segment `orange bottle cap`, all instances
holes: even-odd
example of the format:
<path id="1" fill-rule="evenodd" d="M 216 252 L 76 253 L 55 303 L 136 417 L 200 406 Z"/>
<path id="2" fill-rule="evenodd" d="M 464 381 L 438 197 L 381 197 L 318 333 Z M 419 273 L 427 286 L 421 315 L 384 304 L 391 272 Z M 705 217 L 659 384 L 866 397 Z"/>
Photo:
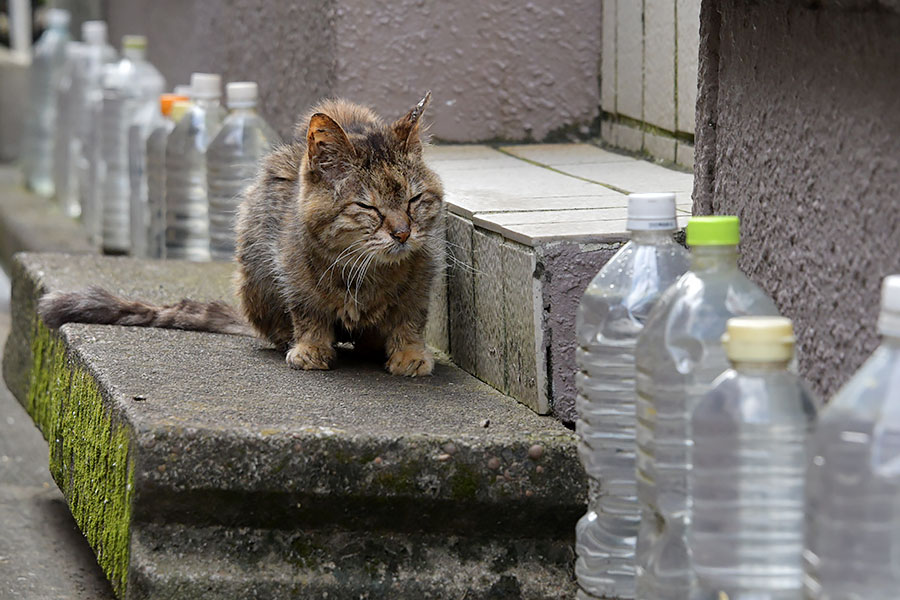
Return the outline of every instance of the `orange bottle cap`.
<path id="1" fill-rule="evenodd" d="M 187 101 L 190 99 L 186 96 L 168 93 L 160 95 L 160 110 L 163 115 L 168 117 L 171 113 L 173 106 L 176 101 Z"/>

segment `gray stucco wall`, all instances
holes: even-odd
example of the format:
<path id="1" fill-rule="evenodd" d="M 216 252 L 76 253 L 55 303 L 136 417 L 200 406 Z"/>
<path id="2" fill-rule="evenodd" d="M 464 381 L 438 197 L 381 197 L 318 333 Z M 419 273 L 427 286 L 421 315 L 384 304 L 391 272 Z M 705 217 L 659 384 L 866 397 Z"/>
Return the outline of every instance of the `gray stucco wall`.
<path id="1" fill-rule="evenodd" d="M 137 0 L 106 3 L 113 41 L 125 33 L 145 33 L 150 39 L 150 57 L 171 84 L 187 82 L 192 71 L 221 72 L 225 80 L 254 80 L 260 84 L 263 112 L 283 134 L 289 133 L 296 118 L 321 97 L 339 95 L 368 104 L 388 118 L 399 117 L 429 89 L 433 90 L 432 133 L 437 139 L 460 142 L 490 140 L 541 140 L 569 131 L 586 134 L 599 113 L 600 0 L 569 0 L 559 3 L 522 3 L 515 0 L 408 0 L 368 2 L 361 0 L 318 0 L 300 3 L 268 0 L 237 0 L 227 3 L 196 0 Z"/>
<path id="2" fill-rule="evenodd" d="M 741 267 L 773 296 L 782 313 L 794 319 L 799 341 L 800 368 L 818 393 L 831 396 L 877 345 L 876 324 L 881 278 L 900 271 L 900 8 L 898 2 L 762 0 L 753 3 L 704 0 L 701 14 L 700 97 L 698 104 L 694 204 L 695 214 L 738 214 L 742 220 Z"/>

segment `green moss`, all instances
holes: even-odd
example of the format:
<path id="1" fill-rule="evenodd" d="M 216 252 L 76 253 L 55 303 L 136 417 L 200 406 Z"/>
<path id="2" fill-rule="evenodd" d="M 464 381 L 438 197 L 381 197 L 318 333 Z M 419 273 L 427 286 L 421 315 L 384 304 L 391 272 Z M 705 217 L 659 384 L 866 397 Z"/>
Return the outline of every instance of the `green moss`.
<path id="1" fill-rule="evenodd" d="M 67 357 L 63 342 L 37 319 L 32 336 L 33 366 L 26 408 L 48 441 L 50 449 L 50 471 L 67 500 L 74 518 L 96 554 L 98 562 L 120 597 L 124 596 L 129 562 L 130 515 L 134 483 L 134 465 L 129 456 L 129 428 L 113 419 L 104 405 L 100 391 L 92 377 L 81 367 Z"/>
<path id="2" fill-rule="evenodd" d="M 474 499 L 478 490 L 481 478 L 478 472 L 472 467 L 464 463 L 460 463 L 455 466 L 455 470 L 450 479 L 451 492 L 453 499 L 458 501 Z"/>

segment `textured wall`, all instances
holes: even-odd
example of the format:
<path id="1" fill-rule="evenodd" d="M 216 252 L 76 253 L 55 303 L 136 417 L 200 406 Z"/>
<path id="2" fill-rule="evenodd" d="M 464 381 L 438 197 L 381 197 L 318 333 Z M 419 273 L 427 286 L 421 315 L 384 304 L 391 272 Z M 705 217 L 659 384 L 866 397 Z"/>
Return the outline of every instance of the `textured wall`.
<path id="1" fill-rule="evenodd" d="M 753 3 L 704 1 L 702 10 L 701 87 L 712 95 L 698 105 L 698 120 L 708 130 L 698 137 L 698 162 L 695 168 L 695 213 L 738 214 L 742 220 L 742 268 L 772 295 L 782 312 L 795 320 L 800 344 L 800 367 L 818 393 L 832 395 L 878 343 L 875 331 L 881 278 L 900 269 L 900 5 L 889 11 L 889 2 L 759 0 Z"/>
<path id="2" fill-rule="evenodd" d="M 339 94 L 371 105 L 388 118 L 400 116 L 429 89 L 433 90 L 432 133 L 441 140 L 458 141 L 544 139 L 563 130 L 587 134 L 599 111 L 600 0 L 567 0 L 556 3 L 520 2 L 516 0 L 401 0 L 397 1 L 319 0 L 304 3 L 268 0 L 237 0 L 228 3 L 193 0 L 135 0 L 108 2 L 108 20 L 115 40 L 124 33 L 145 33 L 150 37 L 150 57 L 172 84 L 187 82 L 191 71 L 221 72 L 226 80 L 246 79 L 259 81 L 265 114 L 283 134 L 289 132 L 294 119 L 320 97 Z"/>

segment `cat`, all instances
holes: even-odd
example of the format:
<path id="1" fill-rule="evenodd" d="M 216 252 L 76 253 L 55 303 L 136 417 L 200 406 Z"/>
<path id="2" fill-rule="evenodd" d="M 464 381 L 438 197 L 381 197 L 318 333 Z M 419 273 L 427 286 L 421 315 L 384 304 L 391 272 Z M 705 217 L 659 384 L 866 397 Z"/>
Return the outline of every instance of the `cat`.
<path id="1" fill-rule="evenodd" d="M 255 181 L 246 190 L 237 216 L 236 289 L 241 311 L 221 302 L 202 303 L 189 300 L 163 307 L 126 299 L 96 287 L 77 292 L 53 292 L 40 299 L 38 312 L 50 328 L 71 322 L 135 325 L 261 336 L 280 349 L 291 367 L 309 370 L 330 368 L 336 360 L 336 342 L 352 341 L 358 349 L 382 351 L 389 373 L 413 377 L 430 375 L 434 360 L 424 341 L 430 292 L 444 254 L 442 181 L 423 161 L 424 129 L 421 118 L 430 100 L 430 92 L 404 116 L 388 125 L 367 107 L 344 100 L 326 100 L 315 106 L 296 128 L 293 141 L 276 148 L 263 161 Z"/>

